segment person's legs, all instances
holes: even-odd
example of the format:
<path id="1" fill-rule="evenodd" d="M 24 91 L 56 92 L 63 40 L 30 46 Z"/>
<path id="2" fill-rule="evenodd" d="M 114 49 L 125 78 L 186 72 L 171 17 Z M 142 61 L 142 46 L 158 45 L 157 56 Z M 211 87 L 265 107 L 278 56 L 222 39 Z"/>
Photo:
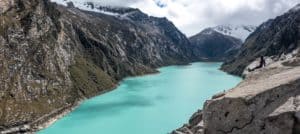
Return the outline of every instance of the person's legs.
<path id="1" fill-rule="evenodd" d="M 251 72 L 256 70 L 257 69 L 264 68 L 262 67 L 266 66 L 266 64 L 264 58 L 262 56 L 260 63 L 261 64 L 252 69 L 248 68 L 248 71 Z"/>
<path id="2" fill-rule="evenodd" d="M 260 66 L 256 66 L 256 67 L 252 69 L 248 68 L 248 71 L 251 72 L 257 70 L 255 69 L 259 69 L 263 67 L 263 65 L 258 65 Z"/>

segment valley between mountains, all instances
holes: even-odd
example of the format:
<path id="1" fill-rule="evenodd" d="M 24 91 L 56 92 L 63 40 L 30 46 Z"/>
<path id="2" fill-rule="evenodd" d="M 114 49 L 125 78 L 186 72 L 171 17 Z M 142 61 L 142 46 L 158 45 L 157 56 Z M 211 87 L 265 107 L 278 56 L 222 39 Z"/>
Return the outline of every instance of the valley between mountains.
<path id="1" fill-rule="evenodd" d="M 214 96 L 204 104 L 204 108 L 193 115 L 187 124 L 170 133 L 175 134 L 267 134 L 293 134 L 300 133 L 299 101 L 300 57 L 300 5 L 296 6 L 281 16 L 269 20 L 259 26 L 244 25 L 240 26 L 225 25 L 208 28 L 196 35 L 189 38 L 176 28 L 174 24 L 166 18 L 161 18 L 149 16 L 138 9 L 118 7 L 107 7 L 89 2 L 78 3 L 70 1 L 29 0 L 0 0 L 0 7 L 0 133 L 33 133 L 53 123 L 52 121 L 72 111 L 81 101 L 115 89 L 121 80 L 130 76 L 138 76 L 157 72 L 157 68 L 170 65 L 184 65 L 198 61 L 219 61 L 224 62 L 221 69 L 231 74 L 243 77 L 244 81 L 234 88 Z M 248 68 L 254 68 L 259 62 L 261 56 L 265 56 L 266 66 L 250 73 Z"/>

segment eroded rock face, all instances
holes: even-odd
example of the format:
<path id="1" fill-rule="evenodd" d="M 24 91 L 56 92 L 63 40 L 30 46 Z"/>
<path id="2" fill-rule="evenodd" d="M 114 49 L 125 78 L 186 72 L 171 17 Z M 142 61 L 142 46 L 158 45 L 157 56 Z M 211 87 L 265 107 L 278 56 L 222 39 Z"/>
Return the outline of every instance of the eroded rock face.
<path id="1" fill-rule="evenodd" d="M 191 121 L 186 125 L 172 133 L 177 134 L 195 134 L 199 132 L 202 134 L 283 134 L 292 134 L 299 133 L 299 125 L 298 116 L 299 112 L 300 84 L 300 67 L 294 68 L 286 68 L 279 73 L 273 73 L 277 71 L 266 69 L 263 72 L 247 77 L 244 81 L 235 88 L 227 92 L 222 96 L 209 100 L 205 103 L 203 111 L 199 114 L 194 115 L 191 119 L 197 118 L 202 120 Z M 293 78 L 289 78 L 292 74 Z M 277 82 L 273 81 L 277 79 Z M 285 80 L 278 80 L 283 79 Z"/>
<path id="2" fill-rule="evenodd" d="M 36 1 L 16 1 L 10 4 L 14 7 L 4 13 L 6 14 L 1 14 L 0 45 L 1 56 L 0 57 L 0 75 L 0 106 L 2 110 L 0 121 L 0 125 L 2 129 L 8 127 L 15 126 L 26 123 L 35 118 L 48 113 L 56 108 L 68 105 L 76 100 L 73 96 L 75 92 L 72 93 L 71 89 L 73 85 L 71 82 L 72 81 L 68 72 L 68 66 L 72 64 L 73 60 L 72 54 L 74 54 L 65 43 L 61 42 L 61 44 L 57 43 L 57 37 L 56 33 L 60 31 L 52 20 L 59 13 L 55 12 L 45 12 L 45 10 L 51 10 L 45 7 L 45 3 Z"/>
<path id="3" fill-rule="evenodd" d="M 5 12 L 9 9 L 13 7 L 12 6 L 14 2 L 13 0 L 2 0 L 1 2 L 0 0 L 0 5 L 1 9 L 0 7 L 0 13 L 4 13 Z"/>
<path id="4" fill-rule="evenodd" d="M 25 128 L 28 132 L 37 124 L 50 117 L 54 114 L 60 113 L 64 109 L 68 109 L 82 99 L 96 95 L 114 88 L 118 81 L 127 76 L 139 75 L 149 73 L 156 72 L 154 68 L 165 65 L 176 64 L 185 64 L 195 58 L 190 51 L 188 39 L 181 33 L 176 28 L 172 23 L 165 19 L 147 17 L 147 21 L 140 22 L 130 17 L 125 19 L 98 13 L 82 11 L 73 7 L 68 8 L 51 3 L 47 0 L 25 0 L 11 1 L 1 0 L 0 29 L 0 131 L 21 125 L 28 124 Z M 25 131 L 22 127 L 11 129 L 15 131 Z M 140 11 L 138 15 L 143 15 Z"/>

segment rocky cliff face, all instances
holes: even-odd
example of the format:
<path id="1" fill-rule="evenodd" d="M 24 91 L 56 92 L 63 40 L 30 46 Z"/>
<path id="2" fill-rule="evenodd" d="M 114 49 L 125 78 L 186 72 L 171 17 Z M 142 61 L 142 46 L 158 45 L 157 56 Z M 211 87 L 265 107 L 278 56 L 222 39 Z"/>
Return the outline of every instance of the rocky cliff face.
<path id="1" fill-rule="evenodd" d="M 236 87 L 228 91 L 216 95 L 210 100 L 206 101 L 203 110 L 199 111 L 193 115 L 188 123 L 182 127 L 172 132 L 174 134 L 284 134 L 296 134 L 300 133 L 300 71 L 299 30 L 300 23 L 299 19 L 300 15 L 299 8 L 294 8 L 287 13 L 263 24 L 248 38 L 245 44 L 241 49 L 237 57 L 230 62 L 226 63 L 223 68 L 231 73 L 240 75 L 244 73 L 245 80 Z M 261 55 L 267 56 L 267 66 L 250 73 L 243 69 L 257 63 L 256 58 Z"/>
<path id="2" fill-rule="evenodd" d="M 300 97 L 300 67 L 283 66 L 281 61 L 280 63 L 274 63 L 267 68 L 264 69 L 249 75 L 246 79 L 235 88 L 223 93 L 218 94 L 206 102 L 202 111 L 195 113 L 188 123 L 181 128 L 173 132 L 173 134 L 296 134 L 300 133 L 300 119 L 299 115 Z"/>
<path id="3" fill-rule="evenodd" d="M 241 40 L 231 36 L 225 35 L 216 31 L 211 28 L 209 28 L 204 30 L 200 33 L 194 36 L 189 39 L 191 43 L 194 47 L 194 52 L 198 57 L 202 57 L 203 60 L 216 61 L 224 61 L 234 56 L 239 49 L 240 49 L 242 45 L 242 41 Z"/>
<path id="4" fill-rule="evenodd" d="M 300 47 L 300 42 L 299 44 L 300 36 L 300 28 L 299 30 L 300 22 L 300 10 L 295 10 L 296 6 L 295 8 L 291 10 L 283 15 L 276 18 L 268 21 L 259 26 L 257 30 L 252 34 L 248 38 L 239 52 L 236 57 L 235 57 L 228 62 L 223 65 L 222 69 L 232 74 L 238 75 L 242 75 L 247 66 L 261 56 L 265 56 L 270 57 L 275 61 L 279 59 L 283 56 L 291 53 L 295 50 Z"/>
<path id="5" fill-rule="evenodd" d="M 155 68 L 165 65 L 176 64 L 184 64 L 196 58 L 190 50 L 190 45 L 188 39 L 181 33 L 176 28 L 173 24 L 166 19 L 150 17 L 137 10 L 131 10 L 122 15 L 117 17 L 93 12 L 83 11 L 71 6 L 68 8 L 51 3 L 47 0 L 0 0 L 0 100 L 0 131 L 6 130 L 10 127 L 12 132 L 22 132 L 34 130 L 36 125 L 47 120 L 51 116 L 71 107 L 82 99 L 93 96 L 114 88 L 118 81 L 126 76 L 138 75 L 155 72 Z"/>

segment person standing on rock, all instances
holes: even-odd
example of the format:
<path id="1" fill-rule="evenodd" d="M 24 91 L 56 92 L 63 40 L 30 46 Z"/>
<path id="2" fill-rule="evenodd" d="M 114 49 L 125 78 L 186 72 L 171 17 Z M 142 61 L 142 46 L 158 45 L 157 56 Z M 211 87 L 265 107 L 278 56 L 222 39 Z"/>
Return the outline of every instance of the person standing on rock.
<path id="1" fill-rule="evenodd" d="M 263 55 L 262 57 L 261 55 L 260 60 L 260 64 L 254 68 L 252 69 L 248 68 L 248 71 L 251 72 L 257 70 L 255 69 L 259 69 L 262 68 L 266 66 L 266 63 Z"/>

